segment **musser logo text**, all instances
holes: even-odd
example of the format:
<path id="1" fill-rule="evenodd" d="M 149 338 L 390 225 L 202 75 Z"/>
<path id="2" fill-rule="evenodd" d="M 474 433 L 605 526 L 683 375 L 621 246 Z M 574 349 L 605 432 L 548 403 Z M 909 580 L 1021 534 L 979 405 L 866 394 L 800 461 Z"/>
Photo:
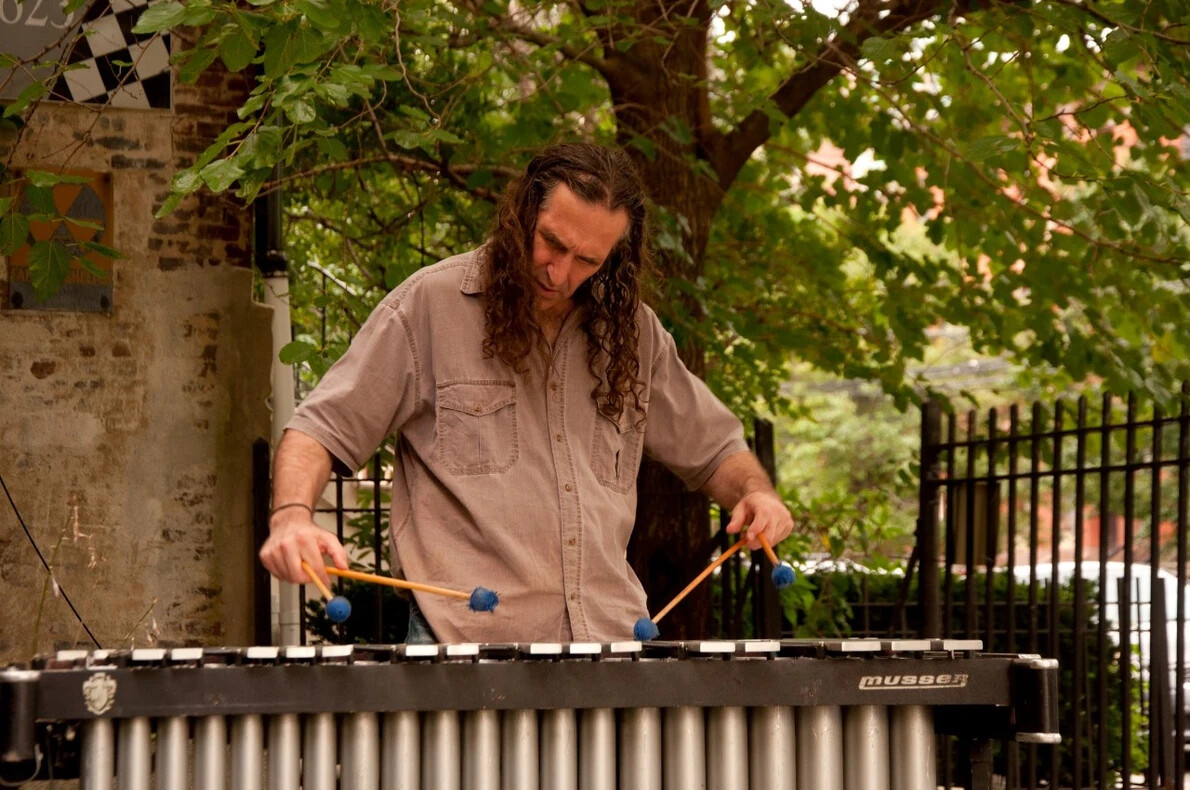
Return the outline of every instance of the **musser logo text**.
<path id="1" fill-rule="evenodd" d="M 858 686 L 860 690 L 870 690 L 879 689 L 884 690 L 928 688 L 959 688 L 966 687 L 968 682 L 968 674 L 900 674 L 898 675 L 870 675 L 861 677 Z"/>

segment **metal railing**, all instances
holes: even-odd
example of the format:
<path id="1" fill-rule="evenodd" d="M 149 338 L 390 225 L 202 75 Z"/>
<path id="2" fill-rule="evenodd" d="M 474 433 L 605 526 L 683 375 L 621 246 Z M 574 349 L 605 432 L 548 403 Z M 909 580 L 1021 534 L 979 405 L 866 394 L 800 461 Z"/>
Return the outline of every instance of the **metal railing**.
<path id="1" fill-rule="evenodd" d="M 1133 396 L 1121 400 L 1105 395 L 1095 407 L 1085 397 L 1074 403 L 1034 404 L 1026 415 L 1018 408 L 945 416 L 934 403 L 923 407 L 921 503 L 917 544 L 916 607 L 901 612 L 903 624 L 937 636 L 984 639 L 985 649 L 1033 652 L 1061 661 L 1062 744 L 1047 751 L 1007 749 L 1002 766 L 1007 787 L 1169 787 L 1181 782 L 1185 754 L 1187 485 L 1190 462 L 1190 387 L 1183 387 L 1182 404 L 1173 417 Z"/>

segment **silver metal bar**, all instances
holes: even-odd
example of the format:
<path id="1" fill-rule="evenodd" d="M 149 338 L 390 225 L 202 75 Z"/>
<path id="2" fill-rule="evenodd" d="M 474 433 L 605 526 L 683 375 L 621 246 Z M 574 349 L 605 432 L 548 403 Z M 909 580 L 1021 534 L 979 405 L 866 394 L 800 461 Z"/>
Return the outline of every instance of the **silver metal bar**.
<path id="1" fill-rule="evenodd" d="M 278 714 L 270 717 L 268 727 L 268 786 L 270 790 L 289 790 L 300 785 L 300 721 L 297 714 Z"/>
<path id="2" fill-rule="evenodd" d="M 459 716 L 456 711 L 430 711 L 425 713 L 424 726 L 424 736 L 422 746 L 422 790 L 459 790 L 461 778 L 461 757 Z"/>
<path id="3" fill-rule="evenodd" d="M 157 727 L 156 770 L 156 790 L 170 790 L 189 786 L 188 766 L 189 748 L 189 721 L 183 717 L 172 717 L 158 720 Z"/>
<path id="4" fill-rule="evenodd" d="M 149 790 L 151 786 L 151 729 L 149 717 L 136 717 L 122 720 L 119 725 L 117 763 L 117 774 L 120 790 Z"/>
<path id="5" fill-rule="evenodd" d="M 115 734 L 112 719 L 93 719 L 85 722 L 82 729 L 82 748 L 80 774 L 80 785 L 83 790 L 113 790 L 115 754 Z"/>
<path id="6" fill-rule="evenodd" d="M 615 711 L 608 708 L 582 710 L 580 717 L 580 747 L 579 751 L 580 767 L 580 790 L 616 790 L 616 740 Z"/>
<path id="7" fill-rule="evenodd" d="M 630 708 L 623 710 L 620 734 L 620 787 L 636 790 L 662 790 L 662 733 L 660 708 Z"/>
<path id="8" fill-rule="evenodd" d="M 502 790 L 518 790 L 538 788 L 538 731 L 537 710 L 510 710 L 503 713 L 502 730 Z"/>
<path id="9" fill-rule="evenodd" d="M 331 713 L 322 712 L 307 714 L 304 723 L 302 755 L 302 790 L 336 790 L 336 739 L 335 716 Z"/>
<path id="10" fill-rule="evenodd" d="M 540 782 L 547 788 L 562 790 L 577 790 L 578 782 L 578 736 L 576 715 L 573 709 L 552 709 L 543 711 L 541 725 L 541 757 Z"/>
<path id="11" fill-rule="evenodd" d="M 223 790 L 226 784 L 227 752 L 227 735 L 225 719 L 221 716 L 205 716 L 197 719 L 195 733 L 194 784 L 195 790 Z"/>
<path id="12" fill-rule="evenodd" d="M 707 785 L 706 738 L 704 723 L 704 711 L 701 707 L 683 707 L 665 708 L 663 715 L 663 777 L 665 790 L 705 790 Z"/>
<path id="13" fill-rule="evenodd" d="M 796 707 L 797 765 L 797 783 L 800 788 L 812 790 L 844 790 L 841 710 L 836 706 Z"/>
<path id="14" fill-rule="evenodd" d="M 862 705 L 845 708 L 844 715 L 845 786 L 846 790 L 889 790 L 889 754 L 888 711 L 886 706 Z"/>
<path id="15" fill-rule="evenodd" d="M 231 790 L 261 790 L 263 786 L 263 724 L 260 714 L 237 715 L 231 719 Z"/>
<path id="16" fill-rule="evenodd" d="M 345 713 L 342 722 L 340 752 L 340 787 L 344 790 L 378 790 L 380 776 L 379 725 L 376 713 L 362 712 Z"/>
<path id="17" fill-rule="evenodd" d="M 707 785 L 710 790 L 748 790 L 749 785 L 748 742 L 748 724 L 746 710 L 741 707 L 724 707 L 709 709 L 707 724 Z"/>
<path id="18" fill-rule="evenodd" d="M 926 706 L 896 706 L 891 709 L 890 722 L 891 768 L 891 790 L 934 790 L 936 786 L 935 739 L 932 710 Z"/>
<path id="19" fill-rule="evenodd" d="M 749 776 L 752 787 L 763 788 L 767 790 L 796 790 L 796 746 L 793 708 L 783 706 L 769 706 L 751 709 L 749 733 Z"/>
<path id="20" fill-rule="evenodd" d="M 382 771 L 381 784 L 382 790 L 420 790 L 420 719 L 418 711 L 398 711 L 384 715 L 382 733 Z"/>
<path id="21" fill-rule="evenodd" d="M 479 710 L 466 713 L 464 717 L 463 752 L 463 786 L 469 790 L 500 790 L 500 713 L 495 710 Z"/>

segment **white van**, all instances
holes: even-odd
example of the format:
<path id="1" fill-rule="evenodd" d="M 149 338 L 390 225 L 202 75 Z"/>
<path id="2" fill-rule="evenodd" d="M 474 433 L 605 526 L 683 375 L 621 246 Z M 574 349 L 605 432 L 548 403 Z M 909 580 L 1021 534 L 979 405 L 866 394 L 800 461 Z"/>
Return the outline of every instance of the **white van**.
<path id="1" fill-rule="evenodd" d="M 1138 668 L 1142 679 L 1147 678 L 1151 663 L 1152 603 L 1152 570 L 1149 564 L 1133 563 L 1129 596 L 1131 663 Z M 1158 577 L 1164 589 L 1165 625 L 1171 696 L 1176 693 L 1177 671 L 1177 576 L 1158 568 Z M 1110 561 L 1106 563 L 1105 618 L 1113 644 L 1120 645 L 1121 616 L 1119 599 L 1120 580 L 1125 578 L 1125 562 Z M 1187 755 L 1190 756 L 1190 582 L 1183 588 L 1188 623 L 1183 625 L 1186 675 L 1183 698 L 1187 707 L 1188 730 L 1185 737 Z M 1099 584 L 1100 562 L 1084 561 L 1079 567 L 1081 578 Z M 1052 580 L 1053 566 L 1049 563 L 1039 563 L 1035 569 L 1039 587 L 1047 587 Z M 1075 575 L 1075 562 L 1063 561 L 1058 564 L 1059 583 L 1068 585 Z M 1014 576 L 1018 583 L 1029 583 L 1030 567 L 1014 567 Z"/>
<path id="2" fill-rule="evenodd" d="M 1145 668 L 1150 662 L 1150 636 L 1152 629 L 1152 572 L 1150 564 L 1132 563 L 1129 602 L 1131 643 L 1134 647 L 1133 660 Z M 1119 602 L 1119 583 L 1125 576 L 1125 563 L 1121 561 L 1109 561 L 1106 565 L 1106 588 L 1101 592 L 1106 603 L 1105 616 L 1112 639 L 1117 645 L 1122 621 Z M 1170 670 L 1176 672 L 1177 626 L 1177 578 L 1164 569 L 1158 569 L 1158 579 L 1163 583 L 1165 603 L 1165 624 Z M 1100 563 L 1096 561 L 1083 561 L 1079 567 L 1081 578 L 1098 584 L 1100 576 Z M 1069 585 L 1074 576 L 1076 566 L 1073 561 L 1063 561 L 1058 564 L 1058 576 L 1060 584 Z M 1040 587 L 1047 587 L 1052 580 L 1053 568 L 1052 563 L 1039 563 L 1036 567 L 1036 575 Z M 1018 583 L 1028 584 L 1030 577 L 1030 566 L 1014 566 L 1014 575 Z M 1190 584 L 1186 584 L 1185 593 L 1187 610 L 1190 611 Z M 1190 649 L 1190 628 L 1185 631 L 1187 649 Z M 1186 664 L 1190 670 L 1190 652 Z"/>

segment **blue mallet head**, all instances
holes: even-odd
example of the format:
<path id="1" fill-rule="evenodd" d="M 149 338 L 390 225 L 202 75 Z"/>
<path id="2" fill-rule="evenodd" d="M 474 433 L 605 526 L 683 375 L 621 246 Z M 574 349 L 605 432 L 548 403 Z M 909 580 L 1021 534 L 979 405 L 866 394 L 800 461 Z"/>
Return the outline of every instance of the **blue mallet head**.
<path id="1" fill-rule="evenodd" d="M 634 639 L 642 642 L 649 641 L 658 637 L 660 633 L 658 627 L 650 618 L 642 617 L 636 621 L 633 630 Z"/>
<path id="2" fill-rule="evenodd" d="M 791 585 L 795 581 L 796 575 L 793 569 L 788 563 L 783 562 L 773 568 L 771 576 L 773 582 L 777 589 L 782 589 Z"/>
<path id="3" fill-rule="evenodd" d="M 476 587 L 471 594 L 468 605 L 470 610 L 478 612 L 492 612 L 499 602 L 499 598 L 497 593 L 482 587 Z"/>
<path id="4" fill-rule="evenodd" d="M 351 613 L 351 604 L 344 596 L 335 596 L 326 604 L 326 612 L 329 619 L 335 623 L 341 623 L 347 620 Z"/>

